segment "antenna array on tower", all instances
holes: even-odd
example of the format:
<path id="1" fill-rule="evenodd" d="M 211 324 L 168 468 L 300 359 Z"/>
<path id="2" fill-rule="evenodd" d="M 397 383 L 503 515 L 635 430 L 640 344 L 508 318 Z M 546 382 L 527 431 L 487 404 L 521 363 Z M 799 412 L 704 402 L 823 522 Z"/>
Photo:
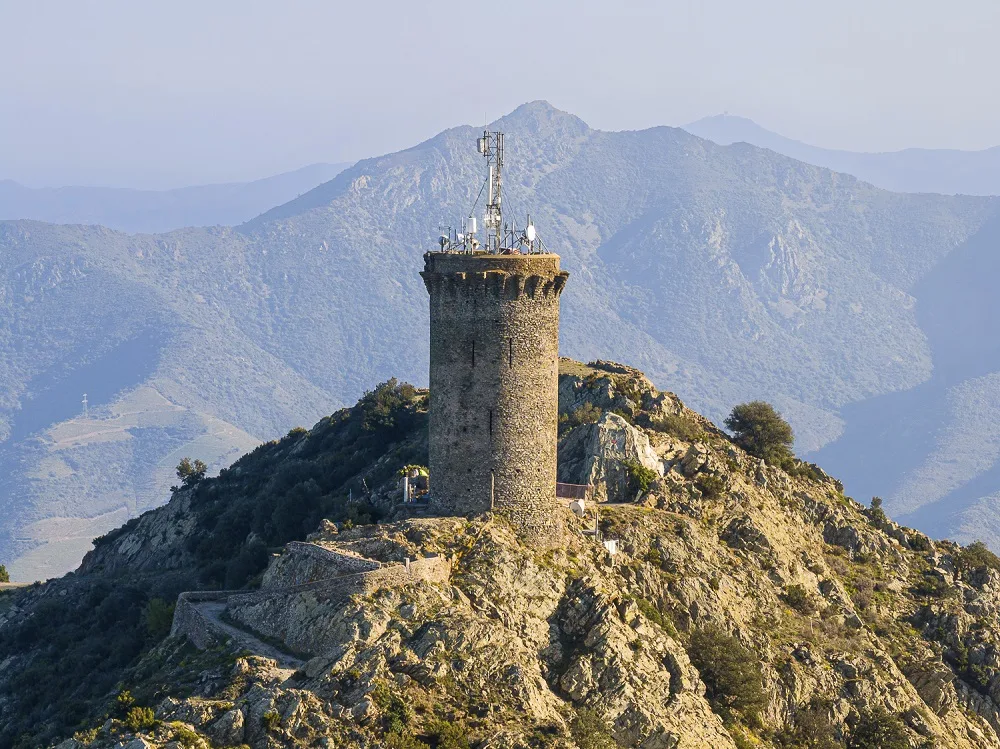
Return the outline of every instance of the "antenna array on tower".
<path id="1" fill-rule="evenodd" d="M 461 232 L 448 227 L 439 227 L 448 231 L 439 240 L 441 251 L 466 253 L 483 252 L 493 254 L 533 254 L 545 251 L 529 215 L 522 230 L 503 222 L 503 197 L 504 132 L 486 130 L 477 141 L 477 151 L 485 157 L 487 162 L 487 178 L 467 219 L 463 219 Z M 484 189 L 488 193 L 483 218 L 484 239 L 481 243 L 477 235 L 477 219 L 475 211 Z"/>

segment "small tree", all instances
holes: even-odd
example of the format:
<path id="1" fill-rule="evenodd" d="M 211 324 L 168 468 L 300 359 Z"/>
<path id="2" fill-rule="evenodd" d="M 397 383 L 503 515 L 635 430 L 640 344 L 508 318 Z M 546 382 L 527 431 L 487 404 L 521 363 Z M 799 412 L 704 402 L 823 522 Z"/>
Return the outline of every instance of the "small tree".
<path id="1" fill-rule="evenodd" d="M 848 743 L 849 749 L 909 749 L 910 743 L 901 720 L 896 716 L 889 713 L 882 707 L 878 707 L 873 710 L 867 710 L 862 713 L 858 722 L 852 731 Z"/>
<path id="2" fill-rule="evenodd" d="M 186 457 L 179 462 L 176 472 L 177 477 L 182 480 L 182 485 L 186 488 L 194 486 L 204 478 L 207 471 L 207 465 L 199 459 L 196 459 L 192 462 L 190 458 Z"/>
<path id="3" fill-rule="evenodd" d="M 725 421 L 725 426 L 733 432 L 735 443 L 752 455 L 763 459 L 773 465 L 783 465 L 791 459 L 794 436 L 791 427 L 771 405 L 763 401 L 753 401 L 735 406 L 730 415 Z"/>
<path id="4" fill-rule="evenodd" d="M 596 710 L 584 708 L 578 710 L 570 724 L 571 735 L 579 749 L 618 749 L 618 745 L 612 736 L 608 725 Z"/>
<path id="5" fill-rule="evenodd" d="M 10 583 L 10 577 L 5 565 L 0 564 L 0 583 Z"/>
<path id="6" fill-rule="evenodd" d="M 883 504 L 882 498 L 878 496 L 873 496 L 871 502 L 868 514 L 872 524 L 879 528 L 884 528 L 888 523 L 888 517 L 882 508 Z"/>
<path id="7" fill-rule="evenodd" d="M 751 724 L 758 722 L 760 710 L 766 705 L 767 699 L 763 686 L 759 657 L 742 645 L 738 639 L 718 627 L 710 626 L 692 633 L 688 654 L 706 685 L 707 696 L 713 707 L 727 722 L 734 720 L 737 715 L 741 716 Z"/>

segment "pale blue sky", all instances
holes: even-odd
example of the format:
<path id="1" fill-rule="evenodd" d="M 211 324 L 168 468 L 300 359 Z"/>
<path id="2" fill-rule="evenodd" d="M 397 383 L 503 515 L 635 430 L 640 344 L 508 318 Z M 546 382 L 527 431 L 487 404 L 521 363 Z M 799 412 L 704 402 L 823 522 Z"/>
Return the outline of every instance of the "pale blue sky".
<path id="1" fill-rule="evenodd" d="M 528 100 L 543 98 L 603 129 L 630 129 L 685 122 L 727 110 L 789 136 L 828 147 L 883 151 L 913 146 L 975 149 L 1000 144 L 999 49 L 1000 5 L 996 0 L 843 0 L 821 3 L 810 0 L 709 0 L 705 2 L 473 1 L 391 2 L 160 0 L 0 0 L 0 176 L 33 185 L 79 183 L 158 187 L 259 177 L 318 161 L 344 161 L 404 148 L 447 127 L 497 117 Z"/>

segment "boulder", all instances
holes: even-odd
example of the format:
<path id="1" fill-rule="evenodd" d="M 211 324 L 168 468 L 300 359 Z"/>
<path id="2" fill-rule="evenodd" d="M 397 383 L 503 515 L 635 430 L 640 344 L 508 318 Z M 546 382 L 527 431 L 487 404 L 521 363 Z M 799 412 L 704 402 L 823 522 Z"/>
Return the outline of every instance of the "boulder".
<path id="1" fill-rule="evenodd" d="M 577 427 L 561 445 L 559 453 L 559 468 L 560 480 L 580 484 L 591 484 L 594 489 L 593 498 L 597 501 L 623 502 L 634 500 L 628 493 L 629 479 L 624 463 L 633 461 L 647 468 L 662 478 L 665 467 L 652 447 L 646 434 L 615 413 L 605 413 L 596 424 Z"/>

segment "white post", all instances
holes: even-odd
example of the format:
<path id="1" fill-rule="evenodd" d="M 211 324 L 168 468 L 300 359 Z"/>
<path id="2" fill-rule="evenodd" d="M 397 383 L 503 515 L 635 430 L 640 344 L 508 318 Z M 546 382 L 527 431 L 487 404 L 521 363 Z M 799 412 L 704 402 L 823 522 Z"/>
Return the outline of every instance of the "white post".
<path id="1" fill-rule="evenodd" d="M 403 480 L 403 503 L 409 503 L 410 499 L 409 480 L 409 475 L 404 475 Z"/>

